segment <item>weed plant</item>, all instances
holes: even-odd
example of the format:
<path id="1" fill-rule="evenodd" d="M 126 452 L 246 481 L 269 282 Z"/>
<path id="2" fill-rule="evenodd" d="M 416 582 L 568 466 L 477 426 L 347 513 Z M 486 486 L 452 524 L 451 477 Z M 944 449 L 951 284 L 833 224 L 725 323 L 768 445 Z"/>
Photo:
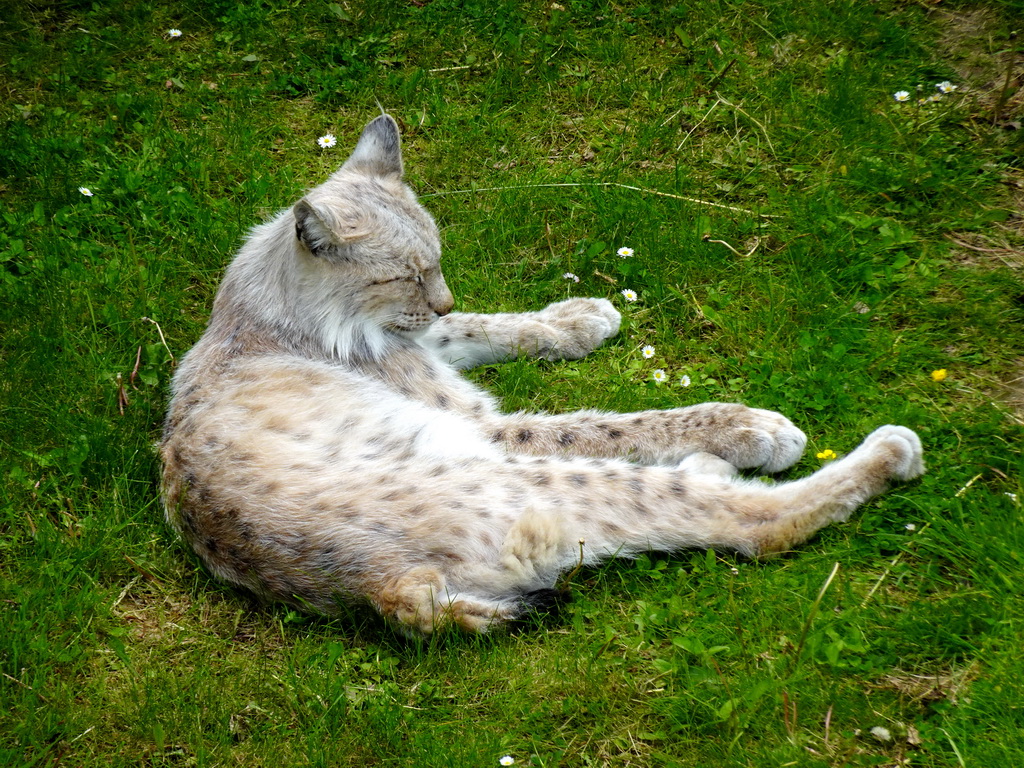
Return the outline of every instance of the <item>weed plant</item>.
<path id="1" fill-rule="evenodd" d="M 561 1 L 455 0 L 33 2 L 9 0 L 0 31 L 0 765 L 495 766 L 504 755 L 531 766 L 963 766 L 1024 764 L 1021 435 L 1024 320 L 1020 73 L 1019 3 L 828 0 Z M 362 609 L 332 621 L 259 605 L 212 580 L 162 523 L 155 448 L 174 364 L 201 333 L 222 270 L 248 228 L 296 199 L 338 165 L 379 103 L 402 122 L 409 179 L 441 223 L 450 284 L 463 310 L 526 310 L 569 296 L 609 296 L 625 313 L 622 334 L 584 361 L 487 366 L 471 374 L 515 409 L 647 409 L 723 399 L 783 411 L 808 432 L 812 447 L 791 475 L 805 475 L 882 423 L 906 424 L 921 433 L 930 470 L 921 481 L 897 488 L 791 555 L 758 564 L 713 551 L 648 556 L 574 574 L 570 606 L 521 632 L 406 642 Z"/>

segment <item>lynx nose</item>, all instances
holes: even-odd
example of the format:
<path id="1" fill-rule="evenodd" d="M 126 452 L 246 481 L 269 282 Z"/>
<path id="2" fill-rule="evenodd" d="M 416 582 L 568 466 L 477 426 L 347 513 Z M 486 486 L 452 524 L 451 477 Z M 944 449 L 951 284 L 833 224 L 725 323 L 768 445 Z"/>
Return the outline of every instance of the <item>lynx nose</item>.
<path id="1" fill-rule="evenodd" d="M 450 291 L 445 286 L 442 292 L 431 302 L 431 309 L 439 316 L 444 316 L 448 314 L 452 311 L 454 304 L 454 299 Z"/>

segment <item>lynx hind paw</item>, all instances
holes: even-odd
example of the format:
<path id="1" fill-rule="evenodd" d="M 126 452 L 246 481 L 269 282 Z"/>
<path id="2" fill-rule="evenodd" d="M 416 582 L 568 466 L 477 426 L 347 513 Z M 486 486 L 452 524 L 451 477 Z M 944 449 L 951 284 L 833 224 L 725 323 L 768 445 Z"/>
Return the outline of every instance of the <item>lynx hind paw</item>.
<path id="1" fill-rule="evenodd" d="M 917 434 L 908 428 L 894 425 L 885 425 L 877 429 L 867 436 L 858 450 L 886 451 L 891 455 L 892 465 L 890 471 L 893 478 L 903 481 L 911 480 L 921 476 L 925 470 L 922 444 Z"/>
<path id="2" fill-rule="evenodd" d="M 558 342 L 548 355 L 546 359 L 577 359 L 591 352 L 604 341 L 617 333 L 621 324 L 621 315 L 608 300 L 592 298 L 574 298 L 551 304 L 539 312 L 536 319 L 553 329 L 558 337 Z"/>

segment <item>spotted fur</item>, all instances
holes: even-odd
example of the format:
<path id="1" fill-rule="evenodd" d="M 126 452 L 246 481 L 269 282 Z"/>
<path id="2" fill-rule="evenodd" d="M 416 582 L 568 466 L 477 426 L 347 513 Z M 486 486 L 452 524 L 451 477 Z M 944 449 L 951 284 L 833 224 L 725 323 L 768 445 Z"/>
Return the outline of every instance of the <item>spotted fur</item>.
<path id="1" fill-rule="evenodd" d="M 411 633 L 429 633 L 445 623 L 480 632 L 550 600 L 557 576 L 577 563 L 650 551 L 714 546 L 757 556 L 788 550 L 882 491 L 891 480 L 908 480 L 923 472 L 920 442 L 910 429 L 880 427 L 849 455 L 802 479 L 775 485 L 736 478 L 737 467 L 775 473 L 795 463 L 805 447 L 805 436 L 785 416 L 724 402 L 638 413 L 502 414 L 491 396 L 459 376 L 456 369 L 526 355 L 552 360 L 582 357 L 618 330 L 620 316 L 606 299 L 571 299 L 528 314 L 452 314 L 453 301 L 439 267 L 440 247 L 435 223 L 403 182 L 398 125 L 383 115 L 367 126 L 347 163 L 293 206 L 254 230 L 226 272 L 205 334 L 184 359 L 176 375 L 162 444 L 164 501 L 168 519 L 215 575 L 267 598 L 330 614 L 343 602 L 363 601 Z"/>

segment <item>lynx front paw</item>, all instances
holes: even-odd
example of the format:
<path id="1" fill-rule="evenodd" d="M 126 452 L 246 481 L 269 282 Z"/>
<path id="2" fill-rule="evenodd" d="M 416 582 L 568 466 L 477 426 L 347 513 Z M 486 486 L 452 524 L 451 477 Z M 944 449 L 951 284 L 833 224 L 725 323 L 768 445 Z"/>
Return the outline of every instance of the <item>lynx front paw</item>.
<path id="1" fill-rule="evenodd" d="M 798 461 L 806 446 L 807 436 L 787 418 L 776 412 L 733 404 L 715 404 L 693 405 L 693 409 L 708 409 L 711 418 L 706 426 L 708 433 L 709 451 L 728 461 L 740 469 L 758 469 L 767 473 L 775 473 L 784 470 Z"/>
<path id="2" fill-rule="evenodd" d="M 552 304 L 537 313 L 537 320 L 547 326 L 554 332 L 557 342 L 542 356 L 549 360 L 581 358 L 618 332 L 621 322 L 621 315 L 608 300 L 592 298 L 574 298 Z"/>

